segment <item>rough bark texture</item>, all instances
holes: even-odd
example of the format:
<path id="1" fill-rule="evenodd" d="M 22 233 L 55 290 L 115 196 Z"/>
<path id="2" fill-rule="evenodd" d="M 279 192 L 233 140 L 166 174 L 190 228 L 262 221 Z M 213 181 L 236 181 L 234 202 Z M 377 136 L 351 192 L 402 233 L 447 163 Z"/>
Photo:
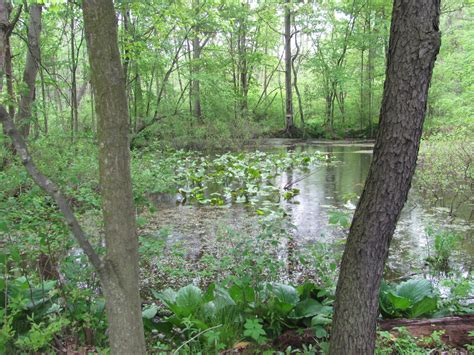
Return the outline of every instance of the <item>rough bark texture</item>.
<path id="1" fill-rule="evenodd" d="M 112 354 L 145 354 L 145 346 L 138 281 L 138 242 L 136 234 L 134 209 L 131 183 L 129 141 L 128 135 L 129 119 L 124 76 L 118 45 L 117 22 L 112 0 L 84 0 L 83 5 L 84 22 L 91 72 L 91 79 L 94 92 L 98 122 L 99 161 L 103 216 L 105 228 L 106 251 L 105 269 L 108 277 L 102 280 L 109 323 L 109 337 Z"/>
<path id="2" fill-rule="evenodd" d="M 26 61 L 23 76 L 23 82 L 25 85 L 25 91 L 21 93 L 19 107 L 18 115 L 16 118 L 18 126 L 23 137 L 28 137 L 30 130 L 32 118 L 32 107 L 35 97 L 35 91 L 36 77 L 39 69 L 40 53 L 41 14 L 43 5 L 33 4 L 29 6 L 28 46 Z"/>
<path id="3" fill-rule="evenodd" d="M 394 0 L 386 78 L 380 116 L 380 128 L 377 135 L 373 158 L 365 186 L 354 216 L 342 261 L 337 289 L 330 354 L 372 354 L 374 350 L 379 288 L 392 236 L 400 213 L 406 200 L 415 168 L 426 108 L 428 90 L 434 64 L 440 46 L 439 19 L 440 0 Z"/>

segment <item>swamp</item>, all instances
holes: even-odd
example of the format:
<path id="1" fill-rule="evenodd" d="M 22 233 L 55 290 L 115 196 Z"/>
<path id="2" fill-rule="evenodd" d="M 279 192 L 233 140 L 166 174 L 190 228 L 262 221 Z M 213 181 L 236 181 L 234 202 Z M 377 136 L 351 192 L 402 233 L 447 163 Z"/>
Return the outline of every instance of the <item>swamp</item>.
<path id="1" fill-rule="evenodd" d="M 472 1 L 396 0 L 262 0 L 146 0 L 18 1 L 0 0 L 0 323 L 0 354 L 453 354 L 474 353 L 474 107 L 473 103 L 474 9 Z"/>

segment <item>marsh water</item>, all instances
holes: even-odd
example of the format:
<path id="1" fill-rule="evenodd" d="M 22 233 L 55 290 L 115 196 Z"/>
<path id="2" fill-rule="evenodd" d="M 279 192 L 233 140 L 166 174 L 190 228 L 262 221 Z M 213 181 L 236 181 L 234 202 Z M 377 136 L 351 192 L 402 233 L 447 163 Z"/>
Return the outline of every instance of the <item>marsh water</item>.
<path id="1" fill-rule="evenodd" d="M 301 141 L 273 139 L 266 141 L 259 149 L 267 151 L 318 151 L 332 159 L 333 163 L 316 165 L 308 171 L 286 171 L 276 178 L 275 184 L 281 188 L 289 182 L 296 182 L 293 187 L 299 188 L 300 192 L 291 202 L 280 202 L 288 213 L 288 217 L 295 228 L 293 232 L 295 242 L 298 248 L 303 248 L 315 241 L 330 243 L 344 238 L 347 233 L 347 229 L 328 223 L 331 213 L 341 211 L 351 216 L 363 188 L 372 156 L 373 143 L 367 142 L 343 142 Z M 457 211 L 458 217 L 450 216 L 446 208 L 431 206 L 418 191 L 415 182 L 401 215 L 391 247 L 385 277 L 397 278 L 414 272 L 423 273 L 426 268 L 426 258 L 434 253 L 433 246 L 433 233 L 448 231 L 461 236 L 450 258 L 451 267 L 464 272 L 470 272 L 474 265 L 474 244 L 472 236 L 473 229 L 470 206 Z M 194 205 L 180 205 L 175 203 L 174 195 L 156 200 L 158 210 L 155 221 L 158 228 L 167 228 L 169 232 L 169 240 L 173 242 L 180 241 L 187 245 L 190 257 L 198 259 L 208 245 L 223 228 L 230 228 L 238 232 L 250 234 L 258 229 L 257 217 L 254 212 L 239 204 L 216 207 L 202 207 Z"/>

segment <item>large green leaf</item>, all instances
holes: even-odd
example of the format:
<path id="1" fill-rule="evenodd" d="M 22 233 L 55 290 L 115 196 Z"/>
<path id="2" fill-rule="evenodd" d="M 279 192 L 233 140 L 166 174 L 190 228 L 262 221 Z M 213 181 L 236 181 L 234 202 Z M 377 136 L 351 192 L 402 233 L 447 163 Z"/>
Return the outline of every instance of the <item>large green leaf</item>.
<path id="1" fill-rule="evenodd" d="M 142 318 L 146 319 L 150 319 L 154 318 L 157 313 L 158 309 L 157 305 L 153 304 L 152 305 L 146 308 L 142 311 Z"/>
<path id="2" fill-rule="evenodd" d="M 397 295 L 392 292 L 387 293 L 387 297 L 391 304 L 393 308 L 394 308 L 399 311 L 403 311 L 406 310 L 411 307 L 413 303 L 410 299 Z"/>
<path id="3" fill-rule="evenodd" d="M 410 280 L 400 283 L 396 288 L 396 294 L 401 297 L 408 299 L 414 304 L 420 301 L 425 297 L 433 297 L 433 288 L 431 282 L 427 280 L 423 279 L 414 279 Z"/>
<path id="4" fill-rule="evenodd" d="M 253 288 L 251 286 L 247 285 L 242 285 L 242 286 L 234 284 L 230 287 L 229 292 L 230 295 L 235 302 L 240 303 L 247 303 L 254 302 L 255 300 L 255 292 Z"/>
<path id="5" fill-rule="evenodd" d="M 176 304 L 178 308 L 177 313 L 180 315 L 185 317 L 193 313 L 201 306 L 203 299 L 202 295 L 202 291 L 197 287 L 193 285 L 189 285 L 182 288 L 177 292 L 176 299 Z"/>
<path id="6" fill-rule="evenodd" d="M 433 297 L 424 297 L 422 300 L 413 305 L 414 306 L 410 309 L 409 316 L 411 318 L 415 318 L 428 315 L 433 312 L 437 309 L 437 299 Z"/>
<path id="7" fill-rule="evenodd" d="M 298 293 L 297 292 L 295 288 L 291 286 L 278 283 L 274 283 L 273 285 L 272 283 L 272 291 L 273 295 L 275 295 L 279 302 L 282 303 L 288 304 L 294 306 L 298 303 L 299 299 Z"/>
<path id="8" fill-rule="evenodd" d="M 296 305 L 294 310 L 295 310 L 293 318 L 297 319 L 302 318 L 311 317 L 316 315 L 319 314 L 324 306 L 318 301 L 313 299 L 305 299 Z"/>
<path id="9" fill-rule="evenodd" d="M 169 288 L 168 288 L 161 292 L 157 292 L 153 291 L 154 296 L 156 297 L 166 304 L 166 305 L 171 304 L 175 304 L 176 302 L 176 292 L 173 290 Z"/>
<path id="10" fill-rule="evenodd" d="M 215 297 L 214 302 L 217 310 L 219 311 L 228 306 L 234 306 L 237 304 L 236 303 L 231 296 L 228 291 L 220 287 L 217 287 L 215 291 Z"/>

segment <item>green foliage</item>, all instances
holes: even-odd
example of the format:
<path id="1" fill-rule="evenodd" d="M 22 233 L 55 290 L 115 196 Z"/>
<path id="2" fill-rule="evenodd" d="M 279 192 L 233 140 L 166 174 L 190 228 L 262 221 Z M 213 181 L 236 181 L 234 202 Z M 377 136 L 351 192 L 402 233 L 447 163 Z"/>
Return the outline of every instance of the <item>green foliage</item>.
<path id="1" fill-rule="evenodd" d="M 427 261 L 436 271 L 440 271 L 446 273 L 450 272 L 450 267 L 449 263 L 454 249 L 461 239 L 459 235 L 452 233 L 444 231 L 435 234 L 430 227 L 427 231 L 428 236 L 432 238 L 434 234 L 434 253 L 428 257 L 427 256 Z"/>
<path id="2" fill-rule="evenodd" d="M 223 346 L 227 348 L 233 345 L 236 339 L 245 337 L 261 345 L 269 339 L 277 336 L 286 329 L 297 328 L 303 326 L 313 328 L 316 337 L 324 339 L 328 337 L 327 328 L 331 321 L 332 309 L 332 299 L 325 294 L 321 289 L 310 283 L 303 284 L 297 288 L 288 285 L 277 283 L 267 283 L 254 286 L 242 279 L 236 281 L 228 287 L 211 284 L 205 292 L 192 285 L 185 286 L 176 292 L 169 289 L 155 294 L 172 314 L 154 323 L 147 323 L 151 330 L 163 332 L 172 345 L 179 333 L 185 334 L 189 342 L 187 346 L 192 342 L 199 342 L 194 348 L 216 350 L 215 345 Z M 147 319 L 158 314 L 158 308 L 154 308 L 153 312 L 146 312 Z M 208 329 L 213 331 L 208 333 Z"/>
<path id="3" fill-rule="evenodd" d="M 468 129 L 463 129 L 454 134 L 440 134 L 422 142 L 417 172 L 414 180 L 426 199 L 435 205 L 447 206 L 450 215 L 454 215 L 469 218 L 470 210 L 469 206 L 472 202 L 474 194 L 474 164 L 472 164 L 474 157 L 474 143 L 470 137 L 472 132 Z"/>
<path id="4" fill-rule="evenodd" d="M 417 338 L 412 336 L 405 328 L 401 327 L 399 328 L 395 328 L 397 334 L 395 335 L 387 331 L 382 331 L 378 332 L 376 350 L 376 355 L 405 354 L 412 354 L 420 355 L 431 354 L 434 352 L 441 352 L 451 350 L 441 341 L 441 337 L 445 331 L 434 331 L 430 336 Z"/>
<path id="5" fill-rule="evenodd" d="M 244 326 L 245 329 L 243 335 L 252 339 L 259 344 L 263 344 L 267 341 L 266 334 L 265 330 L 264 330 L 260 319 L 256 318 L 258 319 L 246 319 Z"/>
<path id="6" fill-rule="evenodd" d="M 381 312 L 384 317 L 391 318 L 403 317 L 408 318 L 415 318 L 432 314 L 438 309 L 438 297 L 434 292 L 433 286 L 428 280 L 422 279 L 413 279 L 401 283 L 397 285 L 389 285 L 383 281 L 381 288 L 379 303 Z"/>

